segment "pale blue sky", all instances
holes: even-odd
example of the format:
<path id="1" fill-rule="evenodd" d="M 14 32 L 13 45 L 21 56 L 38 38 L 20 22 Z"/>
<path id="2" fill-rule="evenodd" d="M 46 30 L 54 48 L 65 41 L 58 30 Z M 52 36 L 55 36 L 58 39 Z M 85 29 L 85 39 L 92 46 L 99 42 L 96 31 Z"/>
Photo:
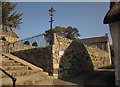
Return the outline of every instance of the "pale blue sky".
<path id="1" fill-rule="evenodd" d="M 20 13 L 23 13 L 23 20 L 21 20 L 25 23 L 21 24 L 21 29 L 17 30 L 18 36 L 19 34 L 20 39 L 22 39 L 36 35 L 42 33 L 44 33 L 44 31 L 49 29 L 49 22 L 50 18 L 48 10 L 52 7 L 56 10 L 54 17 L 53 17 L 55 21 L 53 23 L 53 27 L 57 26 L 66 27 L 71 26 L 79 29 L 81 36 L 80 38 L 86 38 L 95 37 L 104 36 L 106 32 L 110 36 L 109 32 L 109 28 L 108 25 L 103 24 L 103 20 L 105 15 L 107 12 L 109 8 L 109 2 L 17 2 L 17 6 L 15 10 Z"/>

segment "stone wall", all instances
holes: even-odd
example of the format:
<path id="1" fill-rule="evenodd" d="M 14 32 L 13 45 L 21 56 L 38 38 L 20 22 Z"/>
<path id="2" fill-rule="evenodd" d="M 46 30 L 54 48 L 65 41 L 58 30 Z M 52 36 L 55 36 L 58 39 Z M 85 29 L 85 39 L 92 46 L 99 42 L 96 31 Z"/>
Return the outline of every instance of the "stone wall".
<path id="1" fill-rule="evenodd" d="M 77 41 L 73 41 L 69 39 L 62 37 L 56 34 L 54 34 L 54 40 L 53 44 L 54 43 L 52 47 L 53 59 L 53 66 L 54 70 L 53 74 L 54 78 L 66 79 L 66 78 L 79 74 L 79 72 L 82 72 L 91 71 L 101 67 L 108 66 L 111 64 L 111 60 L 109 56 L 109 52 L 108 51 L 104 51 L 100 49 L 95 47 L 96 46 L 89 46 L 81 43 Z"/>
<path id="2" fill-rule="evenodd" d="M 9 42 L 8 41 L 0 40 L 0 44 L 1 42 L 0 46 L 1 48 L 1 52 L 6 53 L 4 52 L 9 52 L 8 48 L 9 49 L 8 43 L 9 45 Z"/>
<path id="3" fill-rule="evenodd" d="M 89 46 L 80 42 L 71 40 L 63 37 L 56 34 L 54 34 L 53 37 L 53 45 L 51 46 L 46 47 L 42 48 L 37 48 L 29 49 L 15 52 L 11 53 L 19 57 L 24 59 L 33 64 L 38 66 L 39 67 L 43 68 L 43 70 L 47 72 L 51 75 L 53 75 L 55 79 L 65 79 L 72 76 L 79 74 L 80 72 L 84 72 L 91 71 L 95 70 L 101 67 L 109 66 L 111 63 L 111 59 L 109 55 L 109 51 L 105 51 L 98 48 L 95 47 L 97 46 Z"/>
<path id="4" fill-rule="evenodd" d="M 109 52 L 107 51 L 102 50 L 93 46 L 90 46 L 84 45 L 86 48 L 89 54 L 91 59 L 94 66 L 94 70 L 99 68 L 102 67 L 108 66 L 112 64 L 111 59 L 110 55 L 109 57 Z"/>
<path id="5" fill-rule="evenodd" d="M 19 38 L 12 37 L 4 35 L 1 36 L 5 37 L 6 41 L 11 42 L 15 42 L 19 40 Z"/>
<path id="6" fill-rule="evenodd" d="M 47 46 L 47 47 L 40 48 L 42 47 L 36 48 L 25 50 L 14 52 L 12 52 L 12 54 L 25 60 L 41 68 L 46 72 L 47 72 L 51 75 L 52 75 L 53 69 L 52 59 L 51 50 L 51 46 Z"/>
<path id="7" fill-rule="evenodd" d="M 12 42 L 9 46 L 9 52 L 14 52 L 24 50 L 30 49 L 37 48 L 37 46 L 32 46 L 21 43 L 17 42 L 13 43 Z"/>
<path id="8" fill-rule="evenodd" d="M 0 43 L 1 41 L 2 52 L 4 52 L 5 54 L 5 52 L 9 53 L 10 52 L 14 52 L 24 50 L 30 49 L 37 48 L 37 46 L 33 46 L 22 44 L 24 43 L 19 43 L 17 42 L 11 43 L 7 41 L 1 40 Z"/>
<path id="9" fill-rule="evenodd" d="M 96 47 L 106 51 L 110 51 L 110 43 L 108 37 L 108 35 L 106 33 L 105 36 L 97 37 L 88 38 L 82 39 L 77 39 L 77 41 L 82 42 L 80 43 L 86 44 L 90 46 L 91 46 L 95 45 Z"/>
<path id="10" fill-rule="evenodd" d="M 4 37 L 6 40 L 7 41 L 13 43 L 11 42 L 15 42 L 19 40 L 19 38 L 16 32 L 14 31 L 7 30 L 1 29 L 0 28 L 1 35 L 0 33 L 0 37 Z"/>

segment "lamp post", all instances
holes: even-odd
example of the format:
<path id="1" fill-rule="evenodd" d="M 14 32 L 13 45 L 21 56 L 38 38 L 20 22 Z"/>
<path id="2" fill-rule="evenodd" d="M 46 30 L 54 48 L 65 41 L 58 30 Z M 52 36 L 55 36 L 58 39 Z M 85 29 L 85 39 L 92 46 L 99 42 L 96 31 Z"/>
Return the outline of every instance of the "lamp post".
<path id="1" fill-rule="evenodd" d="M 55 12 L 56 11 L 52 8 L 49 10 L 48 10 L 51 17 L 50 18 L 50 22 L 49 20 L 50 24 L 50 45 L 52 45 L 52 23 L 54 20 L 53 21 L 53 16 Z"/>

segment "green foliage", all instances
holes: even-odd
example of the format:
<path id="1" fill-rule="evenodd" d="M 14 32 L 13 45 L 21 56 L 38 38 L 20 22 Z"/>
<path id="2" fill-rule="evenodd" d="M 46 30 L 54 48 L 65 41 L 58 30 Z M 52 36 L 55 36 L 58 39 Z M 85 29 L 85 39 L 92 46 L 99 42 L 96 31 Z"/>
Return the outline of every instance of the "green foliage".
<path id="1" fill-rule="evenodd" d="M 13 12 L 14 8 L 15 10 L 16 4 L 9 2 L 2 2 L 2 25 L 3 29 L 7 29 L 6 30 L 8 29 L 13 30 L 11 29 L 18 28 L 19 30 L 19 26 L 22 22 L 21 23 L 22 17 L 21 19 L 22 14 L 18 13 L 14 12 L 16 11 Z"/>
<path id="2" fill-rule="evenodd" d="M 79 30 L 77 28 L 67 27 L 66 32 L 66 37 L 70 39 L 78 39 L 76 38 L 80 37 Z"/>
<path id="3" fill-rule="evenodd" d="M 56 33 L 61 36 L 71 39 L 77 39 L 79 36 L 80 38 L 80 36 L 79 32 L 77 28 L 70 27 L 70 26 L 66 28 L 64 27 L 56 26 L 58 27 L 56 27 L 53 29 L 52 29 L 51 33 Z M 48 31 L 45 31 L 45 35 L 48 37 L 50 37 L 50 30 L 46 30 Z"/>

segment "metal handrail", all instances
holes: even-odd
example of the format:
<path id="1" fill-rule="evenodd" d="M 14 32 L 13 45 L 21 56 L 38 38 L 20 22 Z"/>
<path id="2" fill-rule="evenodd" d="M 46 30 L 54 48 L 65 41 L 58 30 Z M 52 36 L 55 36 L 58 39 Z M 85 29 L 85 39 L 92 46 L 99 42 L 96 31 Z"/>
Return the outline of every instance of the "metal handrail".
<path id="1" fill-rule="evenodd" d="M 15 83 L 17 80 L 17 79 L 13 77 L 5 71 L 4 70 L 0 68 L 0 70 L 4 73 L 9 77 L 12 79 L 13 83 L 13 87 L 15 87 Z"/>

